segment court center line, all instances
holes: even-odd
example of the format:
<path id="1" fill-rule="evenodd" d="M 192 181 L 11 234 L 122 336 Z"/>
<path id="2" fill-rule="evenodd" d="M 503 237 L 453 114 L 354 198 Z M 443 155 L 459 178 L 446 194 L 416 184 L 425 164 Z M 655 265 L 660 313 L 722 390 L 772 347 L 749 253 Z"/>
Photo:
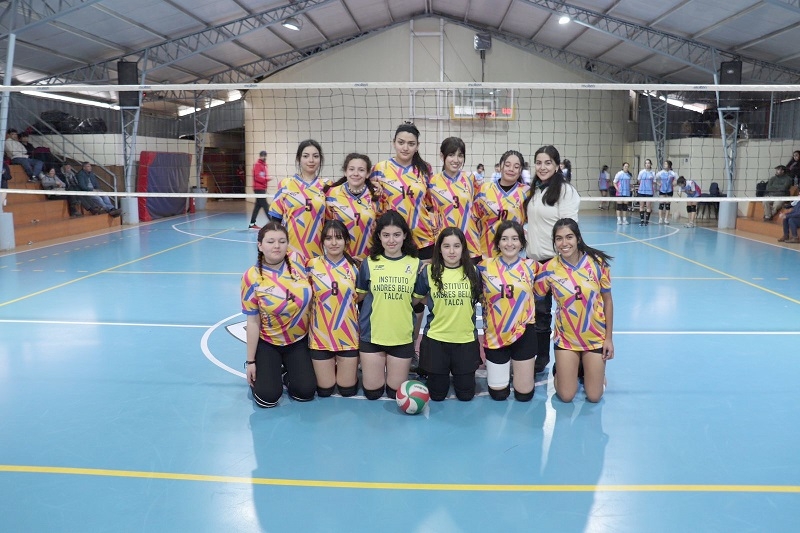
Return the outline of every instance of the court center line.
<path id="1" fill-rule="evenodd" d="M 0 308 L 36 296 L 82 281 L 101 274 L 107 273 L 115 269 L 123 267 L 168 252 L 202 241 L 205 237 L 186 242 L 161 251 L 157 252 L 96 272 L 38 291 L 4 302 L 0 302 Z M 224 233 L 227 230 L 223 230 L 213 235 Z"/>
<path id="2" fill-rule="evenodd" d="M 792 485 L 726 485 L 704 484 L 648 484 L 614 485 L 592 484 L 473 484 L 451 483 L 417 483 L 338 481 L 291 479 L 247 477 L 122 470 L 44 466 L 14 465 L 0 465 L 0 473 L 46 474 L 53 475 L 70 475 L 180 481 L 310 488 L 379 490 L 484 492 L 673 492 L 696 493 L 702 492 L 737 493 L 783 493 L 800 494 L 800 486 Z"/>
<path id="3" fill-rule="evenodd" d="M 798 300 L 748 281 L 705 264 L 660 247 L 645 241 L 626 234 L 621 235 L 633 241 L 653 248 L 667 254 L 691 263 L 702 268 L 704 268 L 722 276 L 726 276 L 731 279 L 742 283 L 751 287 L 800 305 L 800 300 Z"/>

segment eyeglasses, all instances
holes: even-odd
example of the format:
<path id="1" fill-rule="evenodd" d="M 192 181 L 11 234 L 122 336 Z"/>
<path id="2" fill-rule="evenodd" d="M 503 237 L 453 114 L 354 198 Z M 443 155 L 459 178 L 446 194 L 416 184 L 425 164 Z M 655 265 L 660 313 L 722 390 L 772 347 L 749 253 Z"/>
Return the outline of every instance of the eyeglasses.
<path id="1" fill-rule="evenodd" d="M 576 286 L 574 287 L 575 293 L 575 299 L 578 301 L 583 301 L 583 297 L 582 293 L 581 288 L 580 286 Z"/>

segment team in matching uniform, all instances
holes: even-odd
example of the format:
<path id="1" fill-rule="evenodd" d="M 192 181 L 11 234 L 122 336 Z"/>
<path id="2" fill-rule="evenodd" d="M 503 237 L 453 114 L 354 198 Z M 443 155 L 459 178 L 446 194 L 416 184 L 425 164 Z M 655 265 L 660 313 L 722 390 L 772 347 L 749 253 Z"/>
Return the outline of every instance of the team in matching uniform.
<path id="1" fill-rule="evenodd" d="M 537 355 L 549 361 L 549 338 L 544 355 L 534 325 L 538 317 L 536 299 L 552 293 L 557 303 L 555 345 L 560 381 L 578 381 L 578 362 L 585 368 L 587 399 L 598 402 L 597 379 L 604 380 L 605 362 L 612 357 L 609 257 L 586 246 L 578 257 L 570 256 L 569 264 L 580 266 L 578 293 L 588 299 L 581 309 L 584 320 L 576 323 L 574 306 L 564 305 L 561 289 L 551 282 L 562 279 L 561 256 L 554 237 L 552 260 L 525 259 L 526 231 L 532 233 L 527 204 L 542 201 L 544 209 L 557 211 L 564 194 L 547 202 L 522 182 L 523 155 L 513 150 L 502 155 L 500 180 L 484 181 L 463 169 L 467 147 L 461 139 L 451 136 L 440 144 L 441 171 L 434 173 L 418 152 L 420 133 L 412 123 L 403 123 L 394 134 L 395 157 L 372 165 L 367 155 L 352 153 L 345 158 L 342 178 L 332 184 L 319 176 L 324 160 L 321 146 L 314 140 L 301 141 L 296 154 L 297 173 L 281 183 L 270 210 L 271 221 L 258 231 L 257 262 L 242 277 L 242 311 L 247 317 L 247 377 L 255 403 L 261 407 L 276 407 L 285 385 L 291 398 L 301 401 L 333 395 L 352 396 L 358 393 L 358 369 L 364 394 L 369 399 L 394 396 L 400 384 L 408 378 L 413 358 L 419 351 L 418 373 L 425 376 L 433 401 L 446 399 L 452 383 L 456 398 L 467 402 L 475 396 L 475 372 L 482 363 L 475 309 L 480 301 L 483 315 L 483 345 L 490 397 L 505 401 L 513 387 L 518 402 L 533 399 Z M 416 345 L 425 305 L 429 313 L 420 344 Z M 565 385 L 555 391 L 567 402 L 575 394 Z M 561 349 L 578 353 L 573 375 L 572 360 L 559 355 Z M 566 220 L 579 238 L 576 221 L 564 217 L 556 226 Z M 558 153 L 551 145 L 547 148 L 558 165 Z M 562 332 L 564 323 L 572 326 L 568 338 Z M 553 172 L 536 177 L 546 184 Z"/>

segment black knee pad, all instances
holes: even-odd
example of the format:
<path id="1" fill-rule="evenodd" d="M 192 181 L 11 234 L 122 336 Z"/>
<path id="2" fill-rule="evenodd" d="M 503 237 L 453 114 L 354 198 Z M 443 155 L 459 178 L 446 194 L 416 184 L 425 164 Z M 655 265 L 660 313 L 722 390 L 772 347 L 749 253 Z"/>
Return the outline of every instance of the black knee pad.
<path id="1" fill-rule="evenodd" d="M 365 397 L 369 400 L 376 400 L 382 397 L 384 392 L 384 387 L 379 387 L 381 388 L 369 390 L 364 387 L 364 393 Z"/>
<path id="2" fill-rule="evenodd" d="M 345 387 L 339 386 L 338 387 L 339 394 L 343 397 L 351 397 L 356 395 L 358 391 L 358 382 L 354 385 L 349 387 Z"/>
<path id="3" fill-rule="evenodd" d="M 471 401 L 474 397 L 475 393 L 474 389 L 470 391 L 462 391 L 456 390 L 456 396 L 458 400 L 463 401 Z"/>
<path id="4" fill-rule="evenodd" d="M 328 387 L 326 388 L 320 387 L 318 386 L 316 390 L 317 392 L 317 396 L 321 398 L 326 397 L 330 397 L 333 393 L 335 389 L 335 386 Z"/>
<path id="5" fill-rule="evenodd" d="M 413 307 L 413 311 L 418 314 L 424 312 L 425 306 L 425 302 L 420 302 L 422 303 L 415 304 Z"/>
<path id="6" fill-rule="evenodd" d="M 268 401 L 259 397 L 255 392 L 252 393 L 254 401 L 258 407 L 265 408 L 270 408 L 275 407 L 279 404 L 277 400 L 273 401 Z"/>
<path id="7" fill-rule="evenodd" d="M 491 398 L 495 400 L 501 401 L 505 400 L 509 397 L 510 393 L 510 385 L 502 389 L 498 390 L 489 388 L 489 393 Z"/>
<path id="8" fill-rule="evenodd" d="M 516 401 L 525 402 L 531 401 L 534 395 L 534 390 L 529 391 L 531 392 L 525 393 L 519 393 L 519 392 L 515 390 L 514 393 L 515 399 Z"/>
<path id="9" fill-rule="evenodd" d="M 693 213 L 697 212 L 697 206 L 687 206 L 687 213 Z"/>
<path id="10" fill-rule="evenodd" d="M 665 208 L 665 210 L 669 211 L 670 209 L 671 211 L 671 203 L 666 203 Z"/>
<path id="11" fill-rule="evenodd" d="M 392 399 L 396 399 L 396 397 L 397 389 L 394 389 L 388 386 L 388 383 L 385 388 L 387 397 Z"/>
<path id="12" fill-rule="evenodd" d="M 308 395 L 299 395 L 289 392 L 289 396 L 294 400 L 300 402 L 306 402 L 310 401 L 314 399 L 314 392 L 310 392 L 312 393 Z"/>

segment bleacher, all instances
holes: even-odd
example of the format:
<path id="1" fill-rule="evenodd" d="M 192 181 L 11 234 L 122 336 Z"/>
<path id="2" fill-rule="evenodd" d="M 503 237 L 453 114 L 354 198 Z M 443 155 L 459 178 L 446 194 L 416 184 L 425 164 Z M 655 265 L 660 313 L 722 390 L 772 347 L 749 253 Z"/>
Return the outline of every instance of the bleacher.
<path id="1" fill-rule="evenodd" d="M 15 243 L 17 248 L 44 241 L 106 229 L 121 225 L 121 217 L 114 218 L 105 214 L 93 215 L 86 213 L 82 217 L 70 218 L 67 201 L 63 199 L 48 200 L 44 194 L 14 194 L 14 190 L 41 190 L 40 183 L 29 183 L 27 174 L 20 165 L 10 165 L 12 179 L 8 183 L 9 188 L 3 190 L 7 195 L 7 205 L 3 208 L 4 212 L 13 213 Z"/>
<path id="2" fill-rule="evenodd" d="M 763 221 L 764 214 L 762 202 L 757 202 L 750 202 L 747 208 L 747 217 L 738 217 L 736 223 L 736 229 L 745 232 L 777 238 L 781 237 L 783 233 L 782 219 L 776 214 L 771 221 Z"/>

